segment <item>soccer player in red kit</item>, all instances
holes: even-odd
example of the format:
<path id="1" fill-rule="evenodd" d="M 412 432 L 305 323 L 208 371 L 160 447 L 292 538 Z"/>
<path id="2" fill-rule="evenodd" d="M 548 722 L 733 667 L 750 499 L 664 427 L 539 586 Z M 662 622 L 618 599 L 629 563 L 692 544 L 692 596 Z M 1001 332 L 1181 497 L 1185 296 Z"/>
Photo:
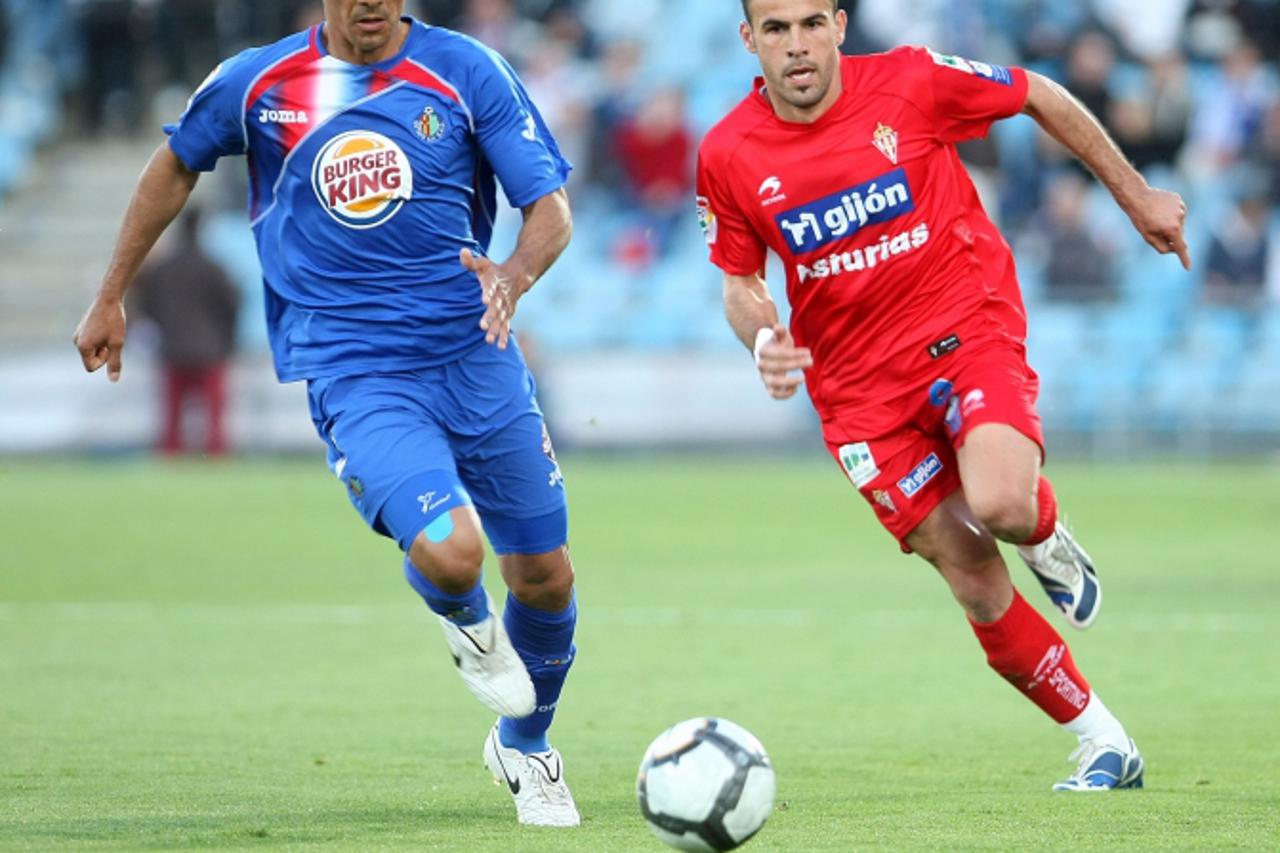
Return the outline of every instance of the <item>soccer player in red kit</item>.
<path id="1" fill-rule="evenodd" d="M 834 0 L 745 0 L 740 36 L 763 70 L 748 96 L 706 136 L 699 153 L 698 207 L 713 261 L 723 271 L 725 312 L 735 333 L 751 349 L 770 395 L 788 399 L 803 382 L 819 415 L 828 449 L 892 535 L 937 568 L 968 617 L 992 668 L 1079 740 L 1076 770 L 1057 791 L 1142 787 L 1143 762 L 1133 741 L 1082 676 L 1058 632 L 1015 591 L 995 540 L 1013 542 L 1054 603 L 1076 628 L 1088 628 L 1099 611 L 1100 591 L 1092 563 L 1059 520 L 1053 489 L 1040 472 L 1044 441 L 1035 405 L 1039 381 L 1025 360 L 1026 320 L 1010 249 L 983 210 L 954 144 L 985 135 L 994 121 L 1026 112 L 1093 170 L 1151 246 L 1190 265 L 1182 230 L 1187 208 L 1177 195 L 1149 187 L 1084 107 L 1057 84 L 1033 72 L 984 64 L 909 46 L 872 56 L 840 57 L 847 19 Z M 763 276 L 767 248 L 783 259 L 792 314 L 790 328 L 781 325 Z"/>

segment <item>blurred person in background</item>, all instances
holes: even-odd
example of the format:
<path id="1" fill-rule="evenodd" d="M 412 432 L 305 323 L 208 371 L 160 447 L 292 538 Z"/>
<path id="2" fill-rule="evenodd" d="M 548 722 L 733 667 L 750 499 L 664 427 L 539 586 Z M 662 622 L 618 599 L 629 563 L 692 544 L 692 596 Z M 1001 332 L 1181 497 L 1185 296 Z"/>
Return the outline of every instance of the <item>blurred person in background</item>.
<path id="1" fill-rule="evenodd" d="M 0 1 L 0 70 L 3 70 L 7 60 L 10 34 L 9 15 L 9 10 L 6 2 Z"/>
<path id="2" fill-rule="evenodd" d="M 1089 112 L 1105 124 L 1110 114 L 1112 101 L 1111 82 L 1116 63 L 1116 50 L 1111 37 L 1103 31 L 1091 29 L 1082 32 L 1075 37 L 1068 49 L 1064 78 L 1064 85 Z"/>
<path id="3" fill-rule="evenodd" d="M 482 759 L 495 779 L 506 783 L 521 823 L 572 827 L 580 822 L 558 751 L 546 739 L 575 650 L 576 606 L 563 477 L 511 324 L 518 302 L 563 251 L 573 228 L 564 184 L 571 169 L 516 75 L 499 54 L 468 37 L 403 16 L 404 0 L 325 0 L 324 24 L 224 61 L 201 86 L 140 177 L 101 287 L 74 336 L 85 369 L 119 380 L 126 332 L 123 298 L 149 250 L 186 203 L 198 179 L 224 156 L 248 154 L 252 224 L 262 264 L 269 334 L 281 382 L 306 380 L 312 420 L 352 504 L 374 531 L 399 543 L 404 577 L 437 617 L 465 686 L 499 718 L 485 739 Z M 498 182 L 524 219 L 512 255 L 500 264 L 487 258 Z M 487 535 L 509 591 L 501 617 L 481 582 Z"/>
<path id="4" fill-rule="evenodd" d="M 1115 249 L 1091 228 L 1086 214 L 1089 185 L 1077 172 L 1063 172 L 1054 177 L 1048 185 L 1042 219 L 1041 232 L 1046 242 L 1046 296 L 1050 301 L 1093 303 L 1113 300 L 1118 293 L 1114 267 Z"/>
<path id="5" fill-rule="evenodd" d="M 639 217 L 640 227 L 654 256 L 666 255 L 674 230 L 687 213 L 687 199 L 693 188 L 693 167 L 696 142 L 686 120 L 683 95 L 677 87 L 663 87 L 652 90 L 634 115 L 624 120 L 614 129 L 614 144 L 619 164 L 625 176 L 629 200 L 628 207 Z"/>
<path id="6" fill-rule="evenodd" d="M 1059 633 L 1015 590 L 996 540 L 1013 543 L 1051 600 L 1075 629 L 1089 628 L 1099 612 L 1101 590 L 1092 562 L 1059 519 L 1053 487 L 1042 474 L 1044 440 L 1037 410 L 1038 378 L 1026 363 L 1026 317 L 1009 247 L 984 213 L 953 145 L 987 133 L 994 121 L 1025 113 L 1093 170 L 1149 245 L 1191 267 L 1183 231 L 1187 208 L 1178 195 L 1153 188 L 1128 164 L 1095 117 L 1062 87 L 1041 75 L 911 47 L 864 57 L 840 57 L 848 17 L 830 0 L 742 0 L 741 40 L 762 66 L 745 99 L 706 135 L 699 153 L 697 205 L 713 263 L 722 270 L 725 314 L 773 398 L 790 399 L 803 383 L 818 413 L 829 452 L 904 552 L 917 552 L 938 570 L 967 616 L 992 669 L 1077 739 L 1076 770 L 1054 790 L 1097 791 L 1143 786 L 1143 761 L 1133 740 L 1080 673 Z M 767 249 L 782 258 L 792 313 L 790 327 L 782 325 L 764 276 Z"/>
<path id="7" fill-rule="evenodd" d="M 139 44 L 140 10 L 132 0 L 72 0 L 71 5 L 77 14 L 76 29 L 81 35 L 86 69 L 83 78 L 84 118 L 89 131 L 98 131 L 104 129 L 119 133 L 129 132 L 138 127 L 140 119 L 137 86 L 137 62 L 140 57 Z"/>
<path id="8" fill-rule="evenodd" d="M 1255 175 L 1223 218 L 1212 224 L 1204 276 L 1204 299 L 1214 304 L 1251 309 L 1259 307 L 1265 296 L 1271 247 L 1270 237 L 1271 211 L 1268 201 L 1268 187 Z"/>
<path id="9" fill-rule="evenodd" d="M 234 349 L 236 322 L 241 295 L 224 270 L 200 247 L 200 210 L 192 206 L 185 211 L 170 251 L 143 266 L 131 293 L 131 306 L 158 329 L 160 358 L 163 374 L 163 423 L 158 449 L 167 456 L 184 452 L 183 430 L 184 410 L 191 399 L 204 407 L 206 450 L 210 456 L 226 455 L 228 448 L 225 420 L 229 366 Z"/>
<path id="10" fill-rule="evenodd" d="M 1267 68 L 1256 45 L 1246 37 L 1239 37 L 1220 62 L 1221 76 L 1210 97 L 1201 104 L 1191 127 L 1189 168 L 1203 180 L 1208 181 L 1240 162 L 1242 156 L 1256 140 L 1262 127 L 1267 110 L 1276 99 L 1275 73 Z"/>

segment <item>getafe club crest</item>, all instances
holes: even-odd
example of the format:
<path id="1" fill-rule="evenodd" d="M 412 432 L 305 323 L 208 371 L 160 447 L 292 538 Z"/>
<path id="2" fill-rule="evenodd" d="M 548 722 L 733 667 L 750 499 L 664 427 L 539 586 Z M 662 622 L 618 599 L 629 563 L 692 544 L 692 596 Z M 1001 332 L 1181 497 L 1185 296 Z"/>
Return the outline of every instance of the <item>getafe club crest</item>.
<path id="1" fill-rule="evenodd" d="M 874 144 L 895 166 L 898 162 L 898 134 L 893 128 L 878 122 L 873 138 Z"/>
<path id="2" fill-rule="evenodd" d="M 429 104 L 424 109 L 419 117 L 415 120 L 414 128 L 419 138 L 427 142 L 434 142 L 443 136 L 445 129 L 445 123 L 442 117 Z"/>

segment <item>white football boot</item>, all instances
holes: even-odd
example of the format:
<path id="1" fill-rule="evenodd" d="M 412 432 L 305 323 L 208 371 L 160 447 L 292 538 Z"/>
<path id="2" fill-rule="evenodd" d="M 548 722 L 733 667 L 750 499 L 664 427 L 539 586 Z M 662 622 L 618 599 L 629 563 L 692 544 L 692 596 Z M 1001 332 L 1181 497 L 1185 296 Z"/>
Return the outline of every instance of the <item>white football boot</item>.
<path id="1" fill-rule="evenodd" d="M 460 626 L 437 614 L 459 673 L 470 692 L 492 711 L 502 716 L 519 719 L 534 712 L 536 703 L 535 690 L 525 665 L 512 645 L 504 626 L 486 591 L 490 615 L 475 625 Z"/>
<path id="2" fill-rule="evenodd" d="M 558 751 L 554 747 L 545 752 L 528 754 L 503 746 L 499 740 L 498 725 L 494 724 L 487 738 L 483 750 L 484 763 L 498 785 L 505 785 L 513 797 L 519 822 L 524 825 L 558 827 L 571 827 L 580 825 L 580 817 L 570 791 L 565 781 L 563 761 Z"/>
<path id="3" fill-rule="evenodd" d="M 1038 580 L 1056 607 L 1063 612 L 1069 624 L 1078 629 L 1087 629 L 1094 621 L 1100 609 L 1102 593 L 1093 563 L 1089 556 L 1076 542 L 1066 526 L 1059 520 L 1051 537 L 1036 546 L 1017 546 L 1020 556 Z"/>
<path id="4" fill-rule="evenodd" d="M 1078 762 L 1077 770 L 1073 775 L 1053 786 L 1053 791 L 1084 792 L 1101 792 L 1123 789 L 1141 789 L 1144 784 L 1144 763 L 1134 742 L 1130 739 L 1125 750 L 1091 740 L 1084 740 L 1069 757 L 1069 761 Z"/>

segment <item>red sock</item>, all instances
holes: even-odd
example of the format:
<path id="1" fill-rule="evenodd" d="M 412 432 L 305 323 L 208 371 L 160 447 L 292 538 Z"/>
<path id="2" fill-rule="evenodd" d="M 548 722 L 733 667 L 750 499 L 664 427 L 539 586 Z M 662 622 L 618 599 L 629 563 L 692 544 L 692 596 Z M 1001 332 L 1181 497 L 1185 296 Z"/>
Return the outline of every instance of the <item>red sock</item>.
<path id="1" fill-rule="evenodd" d="M 970 623 L 986 654 L 989 665 L 1058 723 L 1065 723 L 1077 717 L 1084 710 L 1090 695 L 1090 687 L 1076 667 L 1065 643 L 1053 627 L 1015 591 L 1012 605 L 1000 619 L 988 624 Z"/>
<path id="2" fill-rule="evenodd" d="M 1040 475 L 1037 490 L 1037 501 L 1038 507 L 1037 524 L 1030 537 L 1021 544 L 1032 546 L 1042 543 L 1052 535 L 1055 529 L 1058 512 L 1056 497 L 1050 480 Z"/>

